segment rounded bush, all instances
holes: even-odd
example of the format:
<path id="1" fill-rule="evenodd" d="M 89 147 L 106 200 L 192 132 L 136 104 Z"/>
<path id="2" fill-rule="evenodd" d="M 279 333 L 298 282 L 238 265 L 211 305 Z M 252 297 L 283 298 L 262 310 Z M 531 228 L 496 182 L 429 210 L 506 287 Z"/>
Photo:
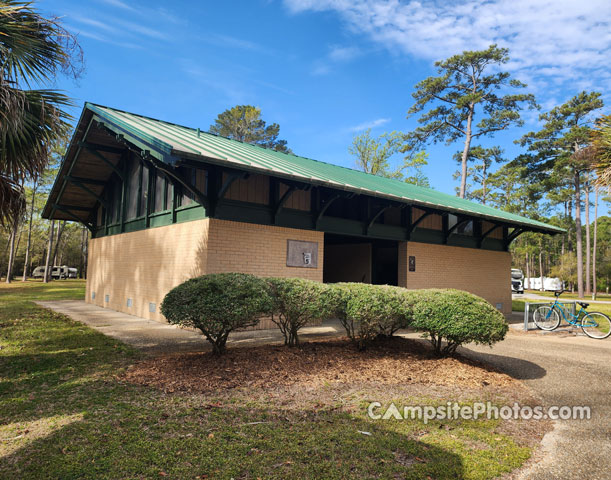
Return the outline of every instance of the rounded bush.
<path id="1" fill-rule="evenodd" d="M 409 326 L 411 319 L 414 301 L 413 293 L 403 288 L 384 285 L 375 285 L 359 283 L 340 283 L 329 285 L 327 295 L 327 308 L 343 325 L 349 338 L 355 342 L 359 348 L 364 348 L 366 344 L 378 335 L 392 335 L 399 329 Z"/>
<path id="2" fill-rule="evenodd" d="M 436 353 L 441 356 L 453 354 L 458 346 L 465 343 L 471 343 L 491 345 L 503 339 L 508 331 L 508 326 L 502 313 L 481 297 L 463 291 L 451 289 L 429 289 L 414 291 L 416 295 L 413 307 L 413 320 L 411 325 L 414 329 L 424 332 L 428 335 Z"/>
<path id="3" fill-rule="evenodd" d="M 272 303 L 272 320 L 281 330 L 286 345 L 293 346 L 299 344 L 298 331 L 310 321 L 327 317 L 327 309 L 324 300 L 325 285 L 313 281 L 300 278 L 267 278 L 266 281 L 269 286 Z"/>
<path id="4" fill-rule="evenodd" d="M 222 354 L 225 350 L 228 336 L 231 331 L 256 325 L 261 317 L 270 313 L 272 304 L 267 284 L 264 280 L 253 275 L 238 273 L 219 273 L 206 275 L 188 280 L 170 291 L 165 297 L 161 306 L 161 312 L 170 323 L 199 329 L 212 345 L 214 354 Z"/>

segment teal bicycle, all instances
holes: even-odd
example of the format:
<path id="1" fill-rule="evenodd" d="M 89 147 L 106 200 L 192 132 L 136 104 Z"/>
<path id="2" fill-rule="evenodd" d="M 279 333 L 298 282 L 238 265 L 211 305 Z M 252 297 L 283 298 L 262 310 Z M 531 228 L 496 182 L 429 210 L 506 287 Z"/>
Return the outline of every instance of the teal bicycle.
<path id="1" fill-rule="evenodd" d="M 559 297 L 565 290 L 555 292 L 556 299 L 554 303 L 550 305 L 541 306 L 534 311 L 533 316 L 534 321 L 537 327 L 542 330 L 549 331 L 556 329 L 561 324 L 561 318 L 571 325 L 580 327 L 587 336 L 596 339 L 604 339 L 611 335 L 611 319 L 605 314 L 598 312 L 587 312 L 588 303 L 576 302 L 581 308 L 577 314 L 571 313 L 565 305 L 559 301 Z"/>

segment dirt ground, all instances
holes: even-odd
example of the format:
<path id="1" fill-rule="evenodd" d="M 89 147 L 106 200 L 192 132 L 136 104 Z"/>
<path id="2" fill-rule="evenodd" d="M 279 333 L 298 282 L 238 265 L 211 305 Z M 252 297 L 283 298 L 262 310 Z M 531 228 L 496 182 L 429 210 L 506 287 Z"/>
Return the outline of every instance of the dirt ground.
<path id="1" fill-rule="evenodd" d="M 231 348 L 225 355 L 216 358 L 210 353 L 186 353 L 160 356 L 143 360 L 129 367 L 122 379 L 134 383 L 157 387 L 167 392 L 216 393 L 238 389 L 270 391 L 295 385 L 308 389 L 337 384 L 368 383 L 387 386 L 436 385 L 468 390 L 491 389 L 500 389 L 508 391 L 526 391 L 519 381 L 486 365 L 463 358 L 435 358 L 428 347 L 420 341 L 397 337 L 377 341 L 364 351 L 358 351 L 345 339 L 338 339 L 308 342 L 294 348 L 270 345 L 242 348 Z"/>

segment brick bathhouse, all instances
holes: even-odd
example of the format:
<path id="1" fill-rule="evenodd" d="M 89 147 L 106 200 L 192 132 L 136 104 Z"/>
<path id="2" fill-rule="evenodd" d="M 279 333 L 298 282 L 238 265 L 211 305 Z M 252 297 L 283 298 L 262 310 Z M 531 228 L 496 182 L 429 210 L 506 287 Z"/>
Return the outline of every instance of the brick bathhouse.
<path id="1" fill-rule="evenodd" d="M 173 287 L 191 277 L 209 273 L 237 271 L 264 276 L 302 277 L 323 282 L 353 281 L 397 285 L 409 288 L 447 287 L 458 288 L 480 295 L 504 312 L 511 311 L 509 244 L 521 233 L 530 231 L 554 234 L 563 230 L 543 223 L 427 189 L 298 156 L 268 150 L 193 129 L 102 106 L 86 103 L 43 214 L 43 218 L 81 222 L 92 232 L 87 277 L 86 302 L 151 319 L 163 320 L 158 308 L 166 293 Z"/>

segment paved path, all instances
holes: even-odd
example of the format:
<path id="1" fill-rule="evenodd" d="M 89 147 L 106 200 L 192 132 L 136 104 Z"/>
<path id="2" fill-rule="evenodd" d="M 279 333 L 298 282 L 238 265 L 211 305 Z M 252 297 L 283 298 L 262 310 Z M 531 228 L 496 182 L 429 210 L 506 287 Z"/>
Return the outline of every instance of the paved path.
<path id="1" fill-rule="evenodd" d="M 197 331 L 179 328 L 175 326 L 138 317 L 89 304 L 81 300 L 65 300 L 63 301 L 37 301 L 38 305 L 68 316 L 89 326 L 107 335 L 151 354 L 210 350 L 209 342 Z M 235 345 L 250 345 L 268 343 L 283 343 L 283 337 L 278 329 L 237 332 L 231 333 L 228 342 Z M 342 335 L 346 333 L 339 323 L 332 322 L 319 327 L 306 327 L 300 331 L 300 338 L 307 339 Z"/>
<path id="2" fill-rule="evenodd" d="M 551 296 L 546 296 L 528 292 L 523 294 L 512 294 L 512 298 L 516 300 L 539 300 L 546 301 L 550 303 L 554 301 L 555 297 Z M 592 300 L 591 297 L 585 297 L 582 299 L 578 299 L 560 296 L 560 300 L 564 302 L 568 302 L 581 301 L 586 303 L 595 304 L 611 304 L 611 301 L 605 300 Z"/>
<path id="3" fill-rule="evenodd" d="M 521 479 L 555 479 L 608 480 L 611 476 L 611 340 L 595 340 L 566 333 L 542 333 L 536 331 L 527 333 L 510 333 L 505 340 L 492 348 L 484 347 L 460 348 L 461 354 L 489 363 L 523 381 L 540 394 L 547 406 L 591 406 L 593 418 L 589 421 L 557 421 L 555 430 L 544 438 L 542 455 L 539 461 L 522 473 Z M 208 346 L 200 334 L 91 305 L 81 301 L 36 302 L 82 322 L 106 334 L 151 353 L 206 350 Z M 276 329 L 233 333 L 229 341 L 234 344 L 249 344 L 281 342 L 282 338 Z M 343 335 L 343 330 L 336 322 L 319 327 L 309 327 L 302 330 L 303 339 Z"/>
<path id="4" fill-rule="evenodd" d="M 588 421 L 557 421 L 555 431 L 545 437 L 541 459 L 522 474 L 521 478 L 530 480 L 551 479 L 608 480 L 611 476 L 611 339 L 595 340 L 580 336 L 549 334 L 544 335 L 537 332 L 530 333 L 510 333 L 506 339 L 492 348 L 481 347 L 460 349 L 462 354 L 492 364 L 511 375 L 522 380 L 542 396 L 546 405 L 590 406 L 592 410 L 592 419 Z"/>

